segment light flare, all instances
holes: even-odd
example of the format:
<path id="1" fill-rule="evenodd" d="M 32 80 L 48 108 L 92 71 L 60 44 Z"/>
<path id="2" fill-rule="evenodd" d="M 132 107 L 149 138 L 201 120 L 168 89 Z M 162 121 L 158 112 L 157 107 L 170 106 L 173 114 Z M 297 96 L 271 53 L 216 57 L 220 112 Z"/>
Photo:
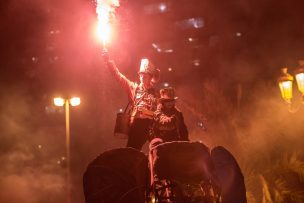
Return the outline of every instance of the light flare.
<path id="1" fill-rule="evenodd" d="M 53 99 L 55 106 L 63 106 L 65 102 L 63 98 L 58 97 Z"/>
<path id="2" fill-rule="evenodd" d="M 98 22 L 97 25 L 97 29 L 96 33 L 98 38 L 103 44 L 103 48 L 105 48 L 107 43 L 110 41 L 111 33 L 112 35 L 111 23 L 115 18 L 115 9 L 120 6 L 119 1 L 120 0 L 96 0 L 96 10 Z"/>
<path id="3" fill-rule="evenodd" d="M 74 97 L 70 99 L 69 102 L 71 106 L 76 106 L 80 105 L 81 101 L 79 97 Z"/>

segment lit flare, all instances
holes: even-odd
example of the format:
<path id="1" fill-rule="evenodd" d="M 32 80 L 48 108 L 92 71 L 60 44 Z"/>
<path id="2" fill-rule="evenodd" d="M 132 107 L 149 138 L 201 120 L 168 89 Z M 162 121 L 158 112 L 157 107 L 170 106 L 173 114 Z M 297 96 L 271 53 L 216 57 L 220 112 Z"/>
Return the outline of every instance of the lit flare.
<path id="1" fill-rule="evenodd" d="M 96 10 L 98 22 L 97 25 L 97 35 L 100 41 L 101 40 L 105 49 L 106 43 L 110 40 L 111 32 L 111 26 L 110 22 L 114 19 L 115 15 L 115 10 L 118 6 L 119 8 L 119 0 L 96 0 Z"/>

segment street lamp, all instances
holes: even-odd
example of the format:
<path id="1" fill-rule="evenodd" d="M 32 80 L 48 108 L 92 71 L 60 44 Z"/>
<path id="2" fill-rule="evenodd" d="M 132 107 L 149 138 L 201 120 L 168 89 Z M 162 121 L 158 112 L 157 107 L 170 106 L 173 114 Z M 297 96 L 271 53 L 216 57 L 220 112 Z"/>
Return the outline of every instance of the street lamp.
<path id="1" fill-rule="evenodd" d="M 300 60 L 299 63 L 300 66 L 296 69 L 295 73 L 296 75 L 296 79 L 299 91 L 303 94 L 301 95 L 304 96 L 304 60 Z"/>
<path id="2" fill-rule="evenodd" d="M 288 103 L 289 107 L 291 107 L 293 95 L 293 85 L 294 77 L 288 73 L 288 69 L 289 68 L 285 67 L 281 69 L 282 72 L 280 78 L 279 76 L 278 81 L 281 93 L 282 98 Z M 301 92 L 302 96 L 302 102 L 304 105 L 304 60 L 299 60 L 299 67 L 294 71 L 298 89 Z"/>
<path id="3" fill-rule="evenodd" d="M 69 106 L 76 106 L 80 105 L 80 98 L 78 97 L 74 97 L 69 99 L 59 98 L 61 97 L 57 97 L 55 98 L 54 99 L 54 105 L 57 106 L 65 106 L 65 115 L 66 133 L 66 154 L 67 172 L 67 203 L 71 203 L 71 199 L 70 180 L 70 119 Z"/>
<path id="4" fill-rule="evenodd" d="M 291 103 L 292 96 L 292 92 L 293 80 L 294 80 L 293 76 L 288 73 L 288 69 L 289 68 L 285 67 L 281 69 L 282 73 L 278 80 L 279 85 L 281 93 L 282 98 L 288 103 Z"/>

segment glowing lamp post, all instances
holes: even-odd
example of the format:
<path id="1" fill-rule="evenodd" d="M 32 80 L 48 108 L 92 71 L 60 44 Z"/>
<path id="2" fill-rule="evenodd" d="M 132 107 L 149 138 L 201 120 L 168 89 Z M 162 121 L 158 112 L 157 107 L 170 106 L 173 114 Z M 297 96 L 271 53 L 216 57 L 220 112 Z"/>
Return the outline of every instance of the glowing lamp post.
<path id="1" fill-rule="evenodd" d="M 300 60 L 299 62 L 300 66 L 296 69 L 295 74 L 296 79 L 298 88 L 299 90 L 302 94 L 303 96 L 304 94 L 304 60 Z"/>
<path id="2" fill-rule="evenodd" d="M 70 176 L 70 123 L 69 106 L 76 106 L 80 105 L 80 98 L 78 97 L 74 97 L 69 99 L 65 99 L 57 97 L 58 98 L 54 98 L 54 105 L 57 106 L 65 106 L 65 114 L 66 132 L 66 154 L 67 172 L 67 203 L 71 203 Z"/>
<path id="3" fill-rule="evenodd" d="M 283 68 L 282 70 L 282 74 L 279 78 L 278 81 L 281 92 L 281 96 L 289 105 L 290 108 L 293 95 L 293 83 L 294 77 L 291 75 L 287 73 L 287 68 Z M 299 63 L 300 66 L 294 71 L 298 89 L 299 91 L 302 95 L 302 104 L 304 104 L 304 60 L 300 60 Z M 295 111 L 290 109 L 288 109 L 293 112 Z M 294 109 L 297 110 L 299 109 Z"/>
<path id="4" fill-rule="evenodd" d="M 290 103 L 292 98 L 292 90 L 293 78 L 294 77 L 287 73 L 288 68 L 282 68 L 281 71 L 282 71 L 282 75 L 280 76 L 278 80 L 282 98 L 288 103 Z"/>

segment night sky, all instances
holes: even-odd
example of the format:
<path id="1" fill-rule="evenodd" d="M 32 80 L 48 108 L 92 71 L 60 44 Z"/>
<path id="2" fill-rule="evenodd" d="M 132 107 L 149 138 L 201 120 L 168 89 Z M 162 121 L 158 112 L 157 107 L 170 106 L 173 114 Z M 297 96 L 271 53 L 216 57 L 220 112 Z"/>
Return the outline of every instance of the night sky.
<path id="1" fill-rule="evenodd" d="M 268 183 L 268 190 L 272 195 L 276 189 L 287 200 L 292 194 L 302 195 L 298 200 L 304 201 L 303 189 L 304 155 L 303 149 L 304 129 L 303 104 L 300 108 L 300 95 L 295 86 L 294 93 L 293 108 L 298 110 L 291 114 L 280 95 L 277 80 L 281 68 L 286 66 L 290 68 L 290 74 L 298 65 L 298 60 L 304 57 L 304 3 L 300 0 L 289 1 L 261 0 L 252 1 L 246 0 L 227 1 L 223 0 L 172 0 L 164 1 L 146 0 L 124 0 L 116 11 L 116 18 L 113 24 L 116 31 L 107 47 L 111 58 L 115 61 L 121 72 L 134 81 L 138 81 L 139 64 L 142 57 L 149 57 L 161 71 L 161 79 L 156 87 L 173 86 L 178 97 L 177 105 L 184 115 L 190 134 L 190 139 L 195 141 L 200 140 L 211 148 L 218 145 L 224 146 L 234 154 L 244 174 L 248 195 L 248 202 L 262 202 L 264 183 Z M 1 47 L 0 102 L 0 183 L 0 202 L 21 203 L 42 203 L 65 202 L 64 190 L 65 156 L 65 126 L 64 109 L 53 106 L 52 99 L 56 96 L 70 97 L 78 95 L 81 99 L 81 106 L 71 107 L 71 152 L 73 203 L 84 202 L 82 187 L 82 176 L 88 164 L 103 151 L 125 146 L 126 140 L 115 138 L 113 132 L 116 114 L 127 105 L 127 97 L 114 78 L 106 68 L 101 57 L 102 47 L 94 35 L 94 29 L 97 19 L 94 1 L 86 0 L 0 0 L 0 43 Z M 292 192 L 283 193 L 282 187 Z M 277 196 L 271 195 L 273 202 Z M 142 151 L 147 152 L 147 145 Z"/>

